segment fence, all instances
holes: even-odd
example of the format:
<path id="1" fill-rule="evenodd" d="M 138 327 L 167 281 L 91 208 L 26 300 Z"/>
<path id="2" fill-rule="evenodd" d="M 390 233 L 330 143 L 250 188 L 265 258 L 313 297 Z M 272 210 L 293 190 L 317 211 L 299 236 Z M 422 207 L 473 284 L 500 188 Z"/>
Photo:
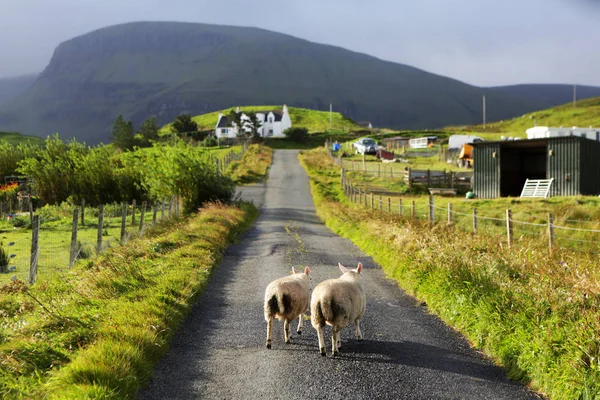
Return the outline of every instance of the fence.
<path id="1" fill-rule="evenodd" d="M 53 207 L 52 211 L 44 207 L 34 210 L 30 195 L 20 200 L 0 204 L 0 246 L 7 256 L 7 260 L 3 260 L 0 251 L 0 283 L 15 276 L 32 284 L 38 279 L 38 272 L 43 275 L 62 271 L 71 267 L 78 259 L 87 258 L 100 253 L 115 243 L 125 244 L 133 236 L 141 236 L 149 226 L 153 226 L 164 219 L 181 214 L 181 199 L 174 197 L 152 204 L 134 200 L 130 203 L 103 205 L 97 208 L 86 207 L 85 200 L 78 206 Z M 209 156 L 219 173 L 224 173 L 232 162 L 241 159 L 247 149 L 247 144 L 243 144 L 241 153 L 227 152 L 219 157 Z"/>
<path id="2" fill-rule="evenodd" d="M 329 157 L 338 165 L 348 172 L 353 172 L 360 173 L 392 181 L 404 181 L 410 188 L 415 184 L 427 185 L 427 187 L 444 188 L 456 188 L 466 191 L 472 187 L 472 171 L 458 172 L 454 171 L 436 170 L 414 170 L 409 167 L 397 167 L 383 163 L 367 163 L 363 158 L 362 162 L 354 160 L 344 160 L 341 156 L 335 157 L 331 150 L 331 144 L 327 141 L 326 146 Z"/>
<path id="3" fill-rule="evenodd" d="M 512 246 L 517 239 L 528 238 L 545 241 L 550 252 L 559 247 L 600 254 L 600 221 L 563 220 L 563 225 L 557 225 L 553 214 L 549 213 L 544 216 L 545 222 L 532 222 L 515 220 L 510 209 L 505 210 L 505 215 L 501 218 L 481 215 L 476 207 L 462 212 L 455 209 L 452 203 L 448 203 L 446 207 L 435 206 L 435 197 L 430 194 L 426 206 L 417 206 L 415 200 L 405 200 L 400 197 L 377 195 L 353 184 L 342 169 L 341 181 L 345 195 L 351 202 L 374 211 L 393 213 L 405 218 L 427 220 L 431 226 L 441 223 L 451 225 L 458 229 L 476 234 L 484 233 L 497 236 L 504 236 L 508 247 Z M 588 224 L 589 228 L 581 228 L 583 224 Z"/>
<path id="4" fill-rule="evenodd" d="M 15 276 L 32 284 L 38 279 L 38 273 L 45 275 L 62 271 L 72 267 L 77 260 L 87 258 L 101 253 L 116 243 L 126 244 L 133 236 L 141 236 L 148 229 L 166 218 L 181 215 L 181 201 L 177 196 L 151 205 L 144 202 L 137 204 L 135 200 L 130 203 L 103 205 L 97 208 L 73 207 L 53 210 L 54 216 L 45 209 L 33 215 L 31 221 L 21 228 L 16 227 L 12 230 L 3 230 L 2 239 L 2 246 L 9 263 L 0 261 L 0 272 L 7 272 L 11 278 Z"/>

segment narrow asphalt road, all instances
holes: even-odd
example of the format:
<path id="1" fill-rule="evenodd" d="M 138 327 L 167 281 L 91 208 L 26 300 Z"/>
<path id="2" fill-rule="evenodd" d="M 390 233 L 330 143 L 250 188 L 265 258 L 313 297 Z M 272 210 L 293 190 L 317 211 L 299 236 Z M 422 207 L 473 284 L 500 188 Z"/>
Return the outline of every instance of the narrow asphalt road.
<path id="1" fill-rule="evenodd" d="M 467 342 L 384 276 L 382 270 L 349 241 L 330 232 L 316 216 L 307 175 L 299 164 L 297 151 L 276 151 L 267 183 L 243 189 L 243 198 L 252 199 L 262 212 L 256 223 L 237 244 L 231 246 L 203 295 L 180 330 L 174 337 L 171 350 L 158 365 L 150 385 L 139 392 L 140 399 L 309 399 L 529 399 L 538 397 L 522 386 L 507 379 L 504 372 L 470 348 Z M 265 348 L 266 326 L 263 315 L 264 290 L 270 281 L 288 274 L 293 266 L 309 266 L 311 270 L 311 289 L 322 280 L 340 276 L 337 263 L 354 268 L 359 261 L 364 264 L 363 286 L 367 294 L 366 314 L 361 324 L 364 341 L 355 341 L 353 326 L 347 327 L 342 333 L 343 346 L 339 357 L 331 357 L 331 328 L 326 329 L 327 357 L 320 357 L 316 332 L 306 320 L 303 335 L 296 335 L 297 320 L 292 326 L 292 344 L 284 344 L 282 323 L 278 321 L 274 324 L 273 349 Z"/>

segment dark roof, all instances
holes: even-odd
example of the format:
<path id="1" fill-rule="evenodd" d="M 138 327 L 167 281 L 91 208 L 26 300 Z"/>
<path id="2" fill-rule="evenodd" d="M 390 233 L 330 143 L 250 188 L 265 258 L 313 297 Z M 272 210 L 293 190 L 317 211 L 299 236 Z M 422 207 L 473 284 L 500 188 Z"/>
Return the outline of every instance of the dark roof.
<path id="1" fill-rule="evenodd" d="M 266 116 L 268 116 L 269 113 L 273 113 L 274 115 L 274 121 L 277 122 L 281 121 L 283 116 L 283 112 L 279 110 L 262 110 L 264 111 L 259 111 L 256 113 L 262 113 Z"/>
<path id="2" fill-rule="evenodd" d="M 228 122 L 228 118 L 226 116 L 222 116 L 218 123 L 217 128 L 225 128 L 230 126 Z"/>
<path id="3" fill-rule="evenodd" d="M 368 126 L 372 123 L 369 121 L 360 121 L 362 122 L 357 122 L 357 125 L 362 126 Z"/>
<path id="4" fill-rule="evenodd" d="M 527 139 L 509 140 L 489 141 L 469 143 L 474 147 L 487 147 L 485 146 L 500 144 L 504 148 L 531 147 L 541 146 L 546 145 L 550 142 L 554 141 L 575 140 L 589 140 L 596 141 L 588 138 L 584 138 L 577 136 L 565 136 L 561 137 L 543 138 Z"/>

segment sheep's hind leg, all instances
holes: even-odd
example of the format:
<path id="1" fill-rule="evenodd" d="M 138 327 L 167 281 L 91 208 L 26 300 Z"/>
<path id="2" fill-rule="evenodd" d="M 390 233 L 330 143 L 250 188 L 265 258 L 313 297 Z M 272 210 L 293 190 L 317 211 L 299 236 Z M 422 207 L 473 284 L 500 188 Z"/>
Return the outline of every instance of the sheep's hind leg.
<path id="1" fill-rule="evenodd" d="M 297 334 L 300 335 L 302 334 L 303 324 L 303 315 L 305 314 L 300 314 L 299 319 L 298 327 L 297 330 Z"/>
<path id="2" fill-rule="evenodd" d="M 323 327 L 321 326 L 319 326 L 315 329 L 317 329 L 318 340 L 319 344 L 319 350 L 322 356 L 326 356 L 326 352 L 325 348 L 324 339 Z"/>
<path id="3" fill-rule="evenodd" d="M 360 329 L 360 320 L 356 320 L 355 322 L 356 334 L 356 338 L 359 342 L 360 341 L 363 339 L 362 333 Z"/>
<path id="4" fill-rule="evenodd" d="M 333 356 L 335 356 L 339 355 L 338 342 L 340 333 L 339 330 L 334 327 L 332 327 L 332 350 Z"/>
<path id="5" fill-rule="evenodd" d="M 273 323 L 273 318 L 269 318 L 267 321 L 267 334 L 266 345 L 267 349 L 271 349 L 271 335 Z"/>
<path id="6" fill-rule="evenodd" d="M 285 342 L 286 344 L 290 344 L 291 343 L 290 338 L 290 321 L 286 319 L 285 321 L 284 319 L 284 326 Z"/>

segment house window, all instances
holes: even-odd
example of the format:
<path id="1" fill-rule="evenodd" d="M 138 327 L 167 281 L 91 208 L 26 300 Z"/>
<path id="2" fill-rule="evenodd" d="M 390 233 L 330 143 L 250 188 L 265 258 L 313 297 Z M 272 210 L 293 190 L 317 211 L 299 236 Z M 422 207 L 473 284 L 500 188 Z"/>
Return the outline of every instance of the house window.
<path id="1" fill-rule="evenodd" d="M 274 133 L 273 129 L 269 129 L 268 135 L 271 136 L 273 136 Z"/>
<path id="2" fill-rule="evenodd" d="M 581 134 L 582 139 L 583 138 L 587 138 L 587 134 L 588 133 L 584 132 L 582 133 Z"/>
<path id="3" fill-rule="evenodd" d="M 227 134 L 229 133 L 229 129 L 225 128 L 223 128 L 222 131 L 223 134 Z"/>

